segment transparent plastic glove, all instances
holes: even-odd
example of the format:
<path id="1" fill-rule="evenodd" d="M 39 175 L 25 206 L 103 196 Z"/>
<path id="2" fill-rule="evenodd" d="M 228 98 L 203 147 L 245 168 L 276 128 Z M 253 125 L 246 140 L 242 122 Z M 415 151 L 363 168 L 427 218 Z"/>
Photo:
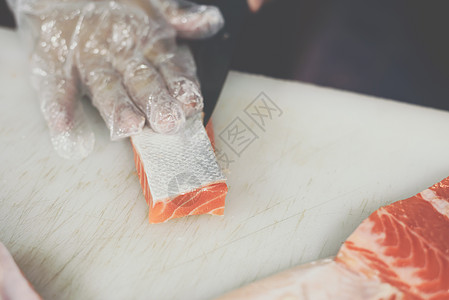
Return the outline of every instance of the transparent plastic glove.
<path id="1" fill-rule="evenodd" d="M 155 131 L 170 134 L 182 127 L 186 118 L 203 109 L 203 103 L 192 55 L 187 47 L 177 47 L 175 36 L 186 38 L 204 38 L 215 34 L 223 25 L 223 18 L 217 8 L 209 6 L 200 6 L 187 2 L 160 0 L 99 1 L 9 0 L 10 5 L 15 13 L 19 29 L 24 36 L 29 37 L 32 45 L 31 62 L 33 84 L 37 91 L 42 111 L 49 127 L 52 143 L 59 154 L 65 158 L 78 159 L 86 156 L 93 149 L 94 137 L 79 100 L 84 94 L 88 95 L 106 123 L 112 140 L 130 136 L 141 131 L 146 121 Z"/>

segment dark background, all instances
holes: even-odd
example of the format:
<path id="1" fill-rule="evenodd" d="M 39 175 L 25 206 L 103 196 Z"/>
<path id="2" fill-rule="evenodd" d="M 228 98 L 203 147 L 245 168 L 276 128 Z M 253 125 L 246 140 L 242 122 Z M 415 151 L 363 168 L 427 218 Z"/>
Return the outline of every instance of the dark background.
<path id="1" fill-rule="evenodd" d="M 335 1 L 313 0 L 275 0 L 268 4 L 258 13 L 249 18 L 240 38 L 232 64 L 233 69 L 280 78 L 298 80 L 357 92 L 445 109 L 449 108 L 449 1 L 405 1 L 393 0 L 367 1 L 343 0 Z M 4 0 L 0 0 L 0 25 L 13 27 L 14 23 Z"/>

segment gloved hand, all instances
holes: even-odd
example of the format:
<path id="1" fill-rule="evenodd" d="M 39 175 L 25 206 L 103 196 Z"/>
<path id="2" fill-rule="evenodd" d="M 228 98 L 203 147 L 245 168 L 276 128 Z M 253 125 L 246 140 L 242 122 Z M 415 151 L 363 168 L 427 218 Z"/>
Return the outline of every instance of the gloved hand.
<path id="1" fill-rule="evenodd" d="M 53 146 L 62 157 L 73 159 L 85 157 L 93 149 L 94 137 L 79 100 L 82 95 L 88 95 L 106 123 L 112 140 L 130 136 L 141 131 L 146 121 L 155 131 L 168 134 L 175 132 L 183 125 L 185 118 L 203 109 L 203 103 L 192 55 L 187 47 L 177 47 L 175 38 L 204 38 L 215 34 L 223 25 L 223 19 L 218 9 L 210 6 L 199 6 L 186 2 L 171 0 L 86 1 L 74 0 L 8 0 L 15 14 L 20 31 L 31 38 L 32 45 L 31 63 L 33 84 L 37 91 L 42 111 L 49 128 Z"/>

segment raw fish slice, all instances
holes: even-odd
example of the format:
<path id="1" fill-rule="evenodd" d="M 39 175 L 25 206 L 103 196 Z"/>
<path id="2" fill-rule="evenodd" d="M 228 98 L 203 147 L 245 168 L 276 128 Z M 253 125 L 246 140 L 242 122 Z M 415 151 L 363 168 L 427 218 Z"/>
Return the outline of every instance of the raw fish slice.
<path id="1" fill-rule="evenodd" d="M 0 299 L 11 300 L 37 300 L 41 299 L 31 286 L 15 263 L 13 257 L 9 253 L 5 246 L 0 242 Z"/>
<path id="2" fill-rule="evenodd" d="M 159 134 L 146 127 L 141 134 L 131 137 L 137 171 L 146 201 L 149 206 L 149 223 L 159 223 L 184 216 L 204 214 L 223 215 L 226 195 L 228 190 L 223 173 L 216 160 L 211 143 L 213 139 L 213 130 L 209 126 L 207 132 L 201 123 L 201 116 L 197 115 L 186 123 L 186 127 L 176 134 L 172 135 Z M 210 140 L 207 133 L 211 134 Z"/>
<path id="3" fill-rule="evenodd" d="M 409 199 L 399 201 L 377 210 L 358 227 L 342 246 L 334 261 L 326 261 L 300 266 L 252 284 L 226 295 L 219 299 L 386 299 L 397 300 L 428 299 L 437 300 L 449 299 L 449 178 L 447 178 Z"/>
<path id="4" fill-rule="evenodd" d="M 359 226 L 355 232 L 347 239 L 337 256 L 336 261 L 342 263 L 352 270 L 362 273 L 371 278 L 376 278 L 421 299 L 449 299 L 449 222 L 448 213 L 449 177 L 430 188 L 412 197 L 381 208 L 375 212 Z"/>

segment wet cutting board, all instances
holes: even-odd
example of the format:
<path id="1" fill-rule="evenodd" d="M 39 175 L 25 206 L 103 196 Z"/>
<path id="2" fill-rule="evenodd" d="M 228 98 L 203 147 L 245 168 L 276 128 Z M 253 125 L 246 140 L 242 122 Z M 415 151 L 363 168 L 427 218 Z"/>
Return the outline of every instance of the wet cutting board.
<path id="1" fill-rule="evenodd" d="M 252 281 L 296 265 L 336 254 L 340 245 L 362 220 L 378 207 L 412 195 L 449 175 L 449 113 L 300 83 L 290 82 L 231 72 L 213 117 L 220 163 L 226 170 L 230 188 L 224 217 L 206 216 L 184 218 L 159 225 L 148 225 L 147 209 L 134 168 L 133 156 L 129 141 L 110 142 L 106 129 L 97 113 L 86 103 L 97 138 L 94 152 L 84 160 L 75 162 L 59 158 L 52 149 L 46 127 L 33 92 L 28 82 L 27 63 L 16 36 L 12 31 L 0 30 L 0 191 L 0 239 L 9 249 L 21 268 L 39 293 L 46 299 L 208 299 Z"/>

